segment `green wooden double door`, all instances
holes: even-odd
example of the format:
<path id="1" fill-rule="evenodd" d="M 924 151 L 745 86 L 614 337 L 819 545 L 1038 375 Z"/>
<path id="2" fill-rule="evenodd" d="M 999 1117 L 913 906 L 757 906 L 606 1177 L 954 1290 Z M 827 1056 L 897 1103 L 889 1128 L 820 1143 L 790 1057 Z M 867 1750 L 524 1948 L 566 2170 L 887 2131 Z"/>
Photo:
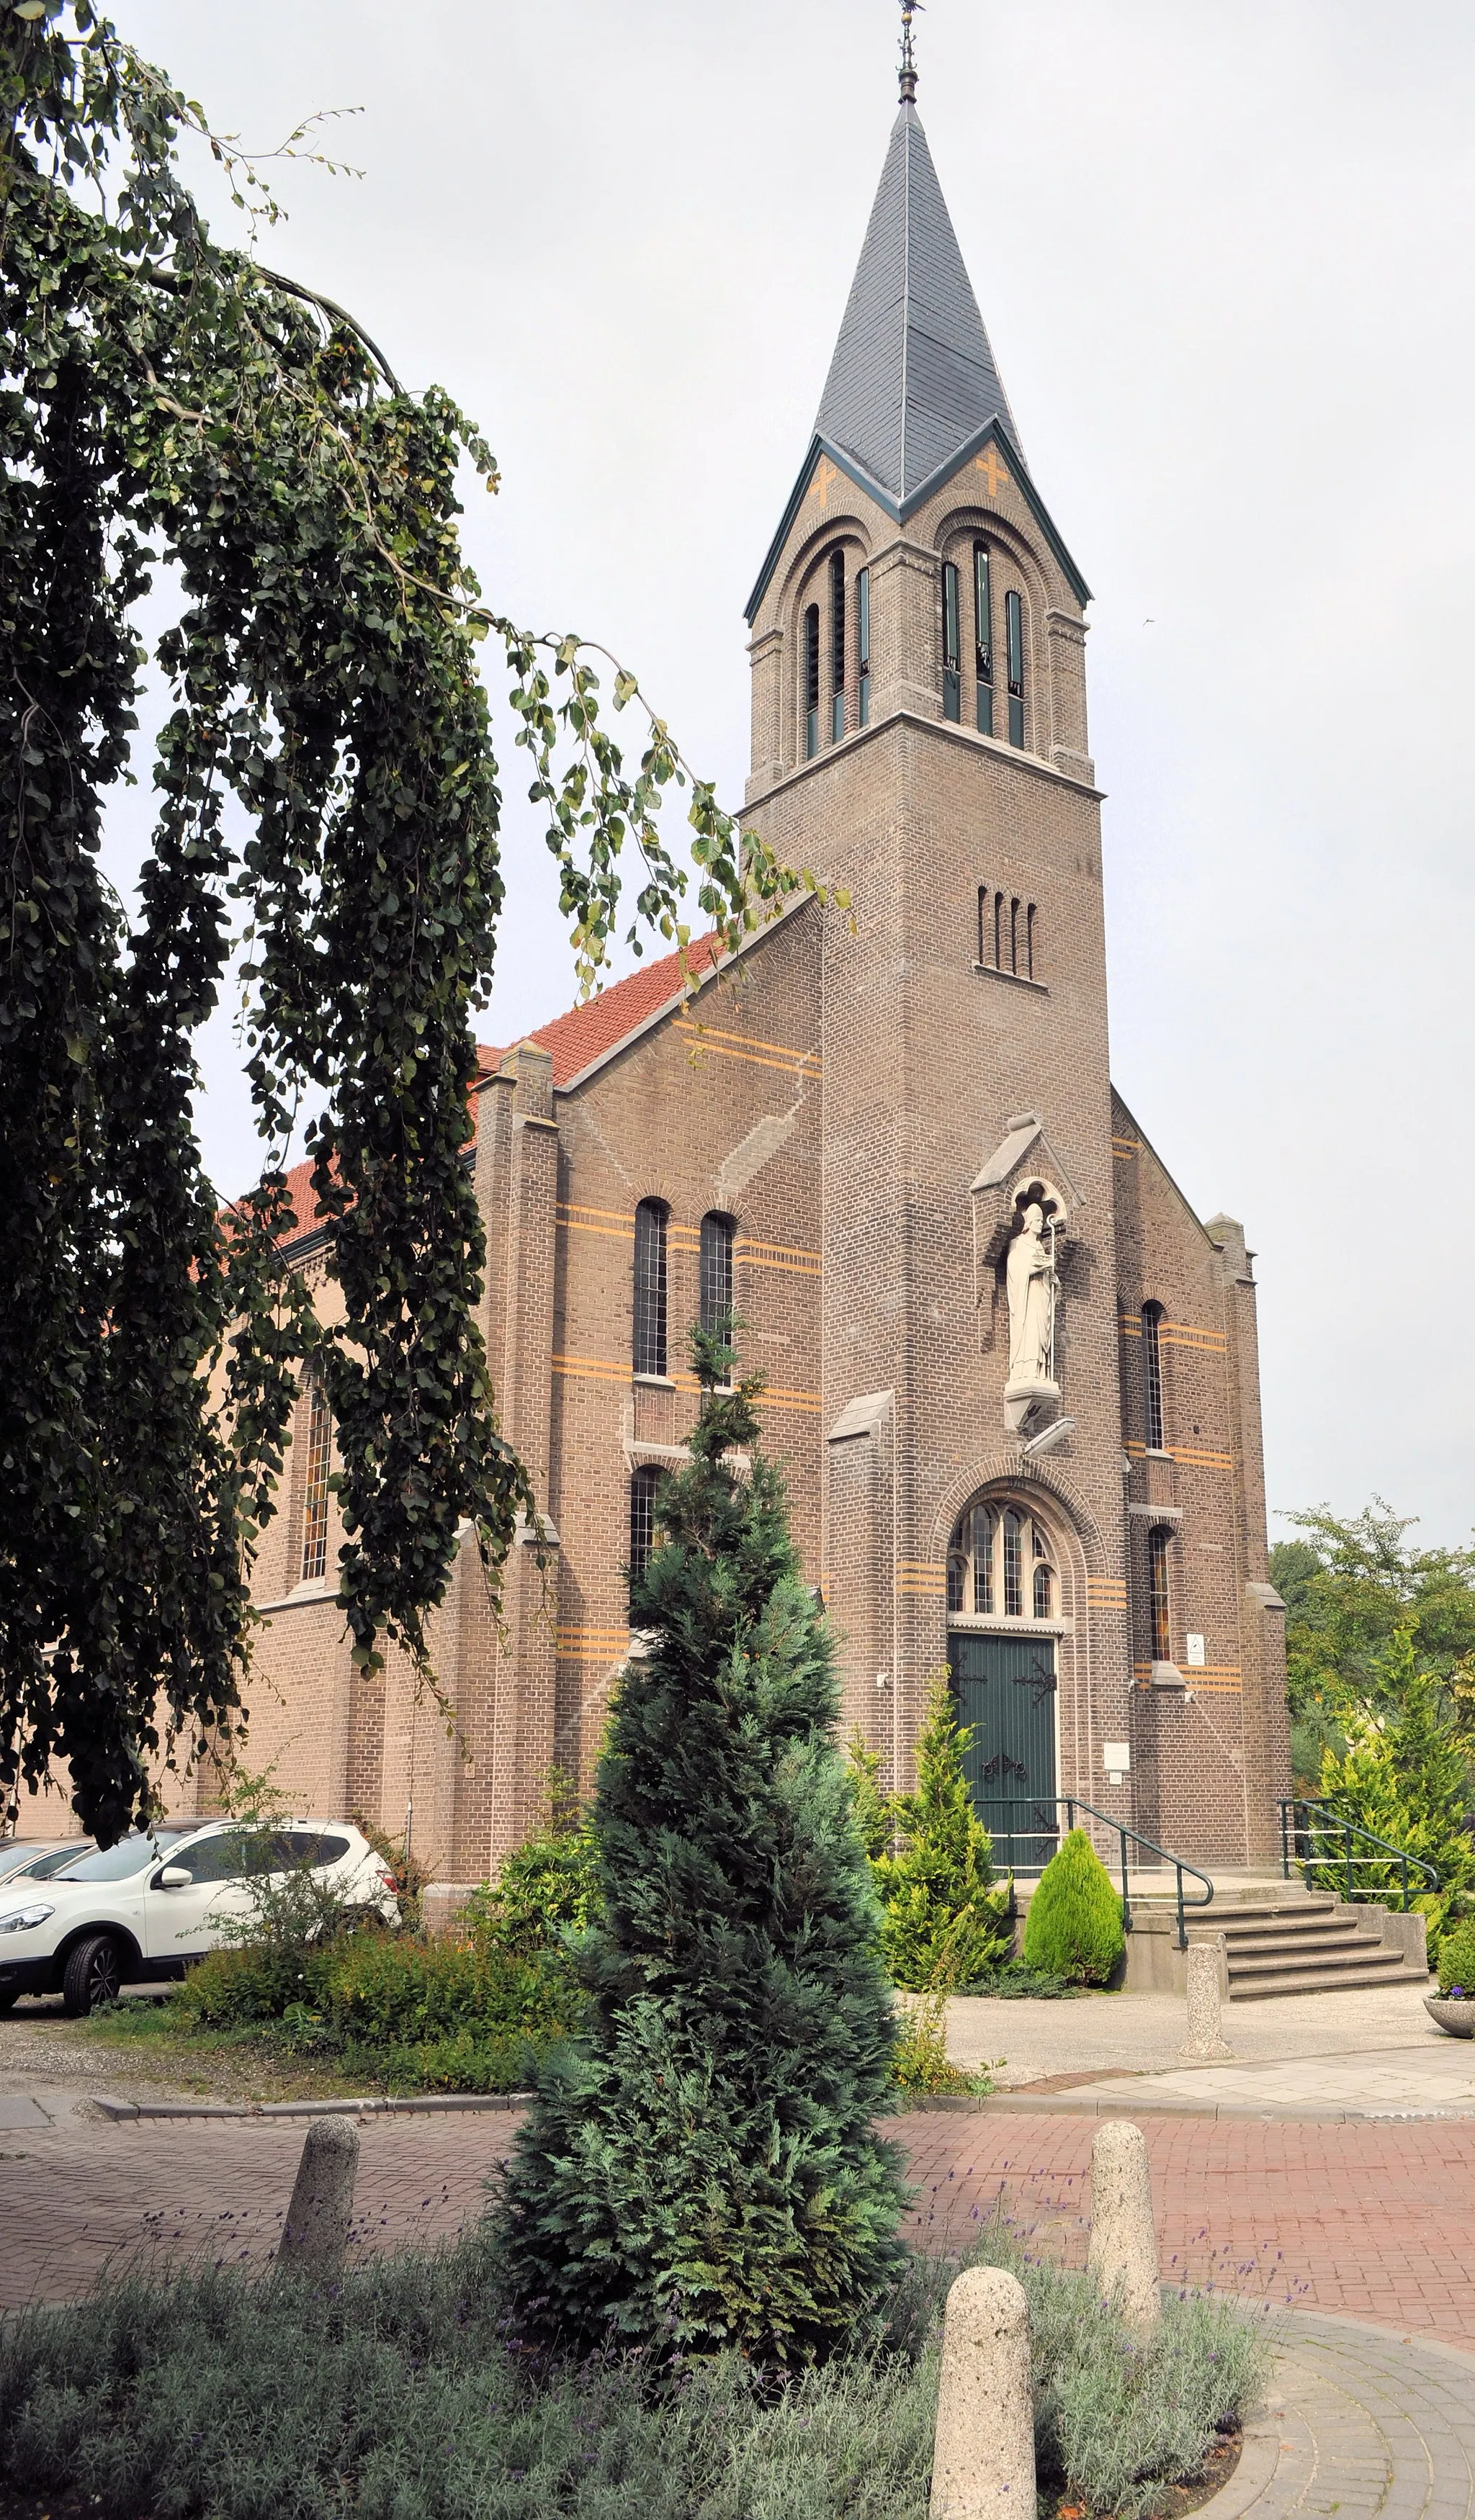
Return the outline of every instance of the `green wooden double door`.
<path id="1" fill-rule="evenodd" d="M 949 1635 L 949 1658 L 959 1722 L 973 1730 L 964 1767 L 980 1820 L 992 1836 L 998 1868 L 1031 1873 L 1042 1868 L 1057 1845 L 1056 1698 L 1058 1694 L 1054 1637 L 957 1631 Z"/>

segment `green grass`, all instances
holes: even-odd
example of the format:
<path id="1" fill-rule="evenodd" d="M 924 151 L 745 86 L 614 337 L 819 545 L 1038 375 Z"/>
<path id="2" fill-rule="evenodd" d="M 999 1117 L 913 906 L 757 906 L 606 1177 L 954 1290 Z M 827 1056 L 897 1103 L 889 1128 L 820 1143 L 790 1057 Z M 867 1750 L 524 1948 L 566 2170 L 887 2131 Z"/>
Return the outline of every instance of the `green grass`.
<path id="1" fill-rule="evenodd" d="M 517 2316 L 500 2289 L 494 2244 L 484 2231 L 441 2255 L 374 2261 L 325 2293 L 218 2263 L 196 2263 L 163 2283 L 127 2273 L 74 2309 L 28 2309 L 0 2325 L 0 2433 L 8 2486 L 44 2492 L 69 2485 L 95 2501 L 100 2520 L 925 2520 L 936 2396 L 938 2312 L 954 2268 L 917 2259 L 862 2350 L 775 2392 L 733 2358 L 665 2377 L 637 2357 L 552 2368 L 521 2351 Z M 1219 2436 L 1255 2399 L 1266 2362 L 1264 2332 L 1222 2306 L 1170 2298 L 1158 2343 L 1136 2350 L 1083 2276 L 1029 2263 L 1007 2230 L 991 2227 L 976 2254 L 1017 2268 L 1031 2299 L 1040 2487 L 1052 2504 L 1067 2485 L 1090 2512 L 1147 2520 L 1171 2480 L 1195 2474 Z"/>

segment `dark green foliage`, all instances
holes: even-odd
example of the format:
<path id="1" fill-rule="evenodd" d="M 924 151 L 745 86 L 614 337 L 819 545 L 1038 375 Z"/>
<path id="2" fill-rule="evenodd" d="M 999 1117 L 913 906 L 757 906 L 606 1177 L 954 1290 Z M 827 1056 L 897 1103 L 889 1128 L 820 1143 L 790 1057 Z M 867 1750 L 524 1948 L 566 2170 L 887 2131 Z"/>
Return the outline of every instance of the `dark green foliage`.
<path id="1" fill-rule="evenodd" d="M 499 649 L 584 982 L 607 959 L 627 846 L 642 864 L 635 919 L 683 943 L 683 878 L 655 823 L 664 790 L 689 784 L 699 904 L 731 945 L 800 881 L 723 814 L 641 702 L 647 747 L 632 777 L 600 718 L 597 679 L 576 637 L 531 637 L 482 604 L 455 533 L 461 466 L 497 485 L 484 440 L 438 387 L 410 397 L 349 317 L 211 240 L 175 164 L 179 130 L 203 135 L 233 183 L 276 214 L 254 170 L 84 0 L 0 0 L 0 1784 L 69 1763 L 76 1813 L 106 1843 L 152 1809 L 151 1764 L 229 1739 L 248 1637 L 250 1558 L 274 1501 L 300 1371 L 310 1362 L 332 1401 L 346 1528 L 338 1592 L 361 1664 L 392 1638 L 420 1664 L 466 1521 L 491 1579 L 531 1496 L 496 1426 L 479 1324 L 484 1238 L 464 1150 L 476 1008 L 486 1002 L 500 904 L 499 797 L 478 645 Z M 193 1135 L 194 1035 L 217 1004 L 230 958 L 233 899 L 246 919 L 249 1073 L 265 1149 L 262 1187 L 221 1218 Z M 157 819 L 132 929 L 96 862 L 106 799 L 126 773 L 142 676 L 144 608 L 160 569 L 181 608 L 155 650 L 172 700 L 154 762 Z M 276 1245 L 289 1215 L 281 1164 L 302 1117 L 336 1298 L 317 1320 Z M 244 851 L 228 835 L 232 794 L 252 826 Z M 614 706 L 639 698 L 633 677 L 616 670 Z"/>
<path id="2" fill-rule="evenodd" d="M 955 1991 L 960 1995 L 1010 2000 L 1036 1999 L 1056 2000 L 1070 1996 L 1074 1991 L 1070 1981 L 1062 1972 L 1033 1966 L 1022 1960 L 1007 1959 Z"/>
<path id="3" fill-rule="evenodd" d="M 1475 2000 L 1475 1915 L 1471 1915 L 1449 1927 L 1440 1938 L 1436 1957 L 1439 1990 L 1447 1996 L 1458 1989 L 1466 1999 Z"/>
<path id="4" fill-rule="evenodd" d="M 1467 1760 L 1475 1750 L 1475 1549 L 1422 1549 L 1406 1537 L 1414 1526 L 1376 1499 L 1357 1516 L 1342 1519 L 1324 1506 L 1288 1517 L 1306 1536 L 1271 1548 L 1269 1572 L 1287 1606 L 1287 1671 L 1296 1790 L 1314 1796 L 1319 1792 L 1322 1752 L 1346 1748 L 1348 1715 L 1360 1708 L 1375 1715 L 1389 1712 L 1391 1683 L 1384 1658 L 1400 1629 L 1412 1640 L 1414 1666 L 1438 1679 L 1445 1714 L 1463 1739 Z"/>
<path id="5" fill-rule="evenodd" d="M 762 2387 L 736 2354 L 685 2369 L 672 2387 L 625 2357 L 550 2367 L 523 2351 L 525 2330 L 507 2303 L 495 2251 L 483 2233 L 440 2257 L 387 2259 L 350 2272 L 331 2294 L 206 2264 L 161 2284 L 128 2275 L 74 2309 L 28 2310 L 0 2328 L 0 2440 L 5 2483 L 36 2492 L 74 2489 L 111 2520 L 926 2520 L 935 2415 L 937 2319 L 953 2266 L 914 2260 L 861 2351 L 802 2374 L 780 2392 Z M 1220 2431 L 1253 2403 L 1267 2361 L 1258 2327 L 1203 2301 L 1168 2300 L 1160 2338 L 1134 2351 L 1085 2277 L 1030 2263 L 1010 2234 L 992 2228 L 978 2255 L 1016 2267 L 1030 2298 L 1037 2389 L 1037 2455 L 1042 2484 L 1128 2520 L 1161 2505 L 1167 2480 L 1197 2471 Z"/>
<path id="6" fill-rule="evenodd" d="M 1105 1985 L 1121 1960 L 1125 1946 L 1121 1900 L 1083 1828 L 1071 1829 L 1043 1871 L 1029 1904 L 1023 1939 L 1023 1958 L 1028 1966 L 1056 1973 L 1077 1984 Z"/>
<path id="7" fill-rule="evenodd" d="M 1368 1705 L 1344 1704 L 1345 1747 L 1324 1751 L 1318 1795 L 1335 1813 L 1431 1867 L 1439 1878 L 1434 1892 L 1415 1874 L 1409 1881 L 1409 1898 L 1429 1919 L 1432 1943 L 1448 1917 L 1475 1895 L 1475 1844 L 1469 1832 L 1470 1781 L 1465 1749 L 1450 1723 L 1445 1692 L 1436 1675 L 1417 1669 L 1412 1633 L 1403 1629 L 1371 1660 L 1371 1681 L 1380 1714 Z M 1355 1841 L 1354 1895 L 1403 1904 L 1403 1876 L 1399 1864 Z M 1343 1887 L 1346 1875 L 1333 1865 L 1317 1868 L 1321 1886 Z"/>
<path id="8" fill-rule="evenodd" d="M 549 2070 L 508 2168 L 502 2210 L 510 2272 L 535 2332 L 574 2346 L 611 2342 L 704 2354 L 734 2344 L 757 2364 L 797 2364 L 825 2357 L 852 2334 L 895 2269 L 901 2187 L 895 2159 L 870 2123 L 888 2105 L 895 2028 L 876 1949 L 878 1917 L 845 1768 L 832 1739 L 837 1694 L 829 1637 L 800 1571 L 777 1471 L 759 1454 L 754 1383 L 723 1394 L 733 1353 L 716 1335 L 692 1334 L 704 1400 L 687 1468 L 661 1491 L 663 1542 L 631 1588 L 632 1624 L 651 1638 L 622 1681 L 592 1810 L 603 1883 L 603 1915 L 579 1948 L 592 2015 L 587 2040 Z M 752 1453 L 746 1477 L 729 1463 L 730 1451 Z"/>
<path id="9" fill-rule="evenodd" d="M 917 1744 L 918 1791 L 895 1796 L 890 1809 L 900 1851 L 881 1857 L 874 1868 L 884 1908 L 883 1952 L 897 1986 L 913 1991 L 948 1988 L 978 1975 L 1004 1958 L 1010 1943 L 1008 1885 L 995 1889 L 991 1840 L 977 1817 L 962 1762 L 972 1733 L 957 1722 L 949 1675 L 945 1666 L 931 1678 L 925 1723 Z"/>
<path id="10" fill-rule="evenodd" d="M 306 1949 L 263 1944 L 214 1952 L 197 1966 L 167 2002 L 170 2012 L 212 2031 L 256 2027 L 269 2047 L 344 2060 L 377 2086 L 492 2091 L 529 2088 L 538 2061 L 578 2022 L 582 2002 L 567 1966 L 549 1951 L 516 1959 L 494 1950 L 365 1930 Z"/>

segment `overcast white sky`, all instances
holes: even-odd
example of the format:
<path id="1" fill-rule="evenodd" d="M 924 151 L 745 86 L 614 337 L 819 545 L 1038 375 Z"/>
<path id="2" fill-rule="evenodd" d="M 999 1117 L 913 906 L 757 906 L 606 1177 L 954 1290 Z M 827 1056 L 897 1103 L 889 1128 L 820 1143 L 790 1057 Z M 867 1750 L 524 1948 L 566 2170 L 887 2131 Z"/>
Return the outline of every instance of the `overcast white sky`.
<path id="1" fill-rule="evenodd" d="M 1378 1489 L 1439 1541 L 1469 1536 L 1475 1297 L 1469 1137 L 1472 760 L 1475 21 L 1465 0 L 934 0 L 919 22 L 922 118 L 1037 482 L 1091 586 L 1090 726 L 1105 806 L 1115 1079 L 1199 1212 L 1240 1215 L 1259 1256 L 1269 1500 L 1280 1509 L 1322 1499 L 1351 1511 Z M 381 0 L 116 0 L 117 22 L 227 128 L 265 148 L 314 106 L 362 106 L 329 144 L 366 170 L 362 183 L 288 166 L 278 187 L 292 213 L 264 256 L 351 306 L 409 383 L 443 382 L 484 426 L 506 486 L 469 518 L 470 545 L 495 602 L 537 626 L 578 626 L 619 650 L 729 799 L 741 797 L 749 707 L 741 608 L 806 447 L 894 113 L 896 0 L 462 0 L 416 12 Z M 542 854 L 508 763 L 510 903 L 487 1039 L 510 1040 L 570 1000 L 570 968 Z M 255 1161 L 228 1023 L 207 1037 L 202 1136 L 221 1188 L 239 1187 Z M 138 804 L 117 817 L 112 863 L 126 876 Z"/>

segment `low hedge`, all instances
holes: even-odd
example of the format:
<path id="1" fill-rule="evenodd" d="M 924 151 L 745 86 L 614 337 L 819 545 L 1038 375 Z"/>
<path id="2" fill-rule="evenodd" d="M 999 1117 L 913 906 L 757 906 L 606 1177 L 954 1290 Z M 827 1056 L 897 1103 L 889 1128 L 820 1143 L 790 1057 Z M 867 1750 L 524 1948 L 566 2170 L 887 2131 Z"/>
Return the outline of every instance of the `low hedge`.
<path id="1" fill-rule="evenodd" d="M 176 2005 L 203 2028 L 227 2031 L 254 2028 L 294 2052 L 337 2056 L 397 2086 L 472 2092 L 525 2088 L 533 2078 L 539 2057 L 576 2025 L 581 2004 L 577 1990 L 560 1956 L 552 1952 L 513 1958 L 487 1944 L 431 1940 L 364 1928 L 319 1945 L 294 1950 L 256 1944 L 218 1950 L 200 1962 L 176 1993 Z"/>

